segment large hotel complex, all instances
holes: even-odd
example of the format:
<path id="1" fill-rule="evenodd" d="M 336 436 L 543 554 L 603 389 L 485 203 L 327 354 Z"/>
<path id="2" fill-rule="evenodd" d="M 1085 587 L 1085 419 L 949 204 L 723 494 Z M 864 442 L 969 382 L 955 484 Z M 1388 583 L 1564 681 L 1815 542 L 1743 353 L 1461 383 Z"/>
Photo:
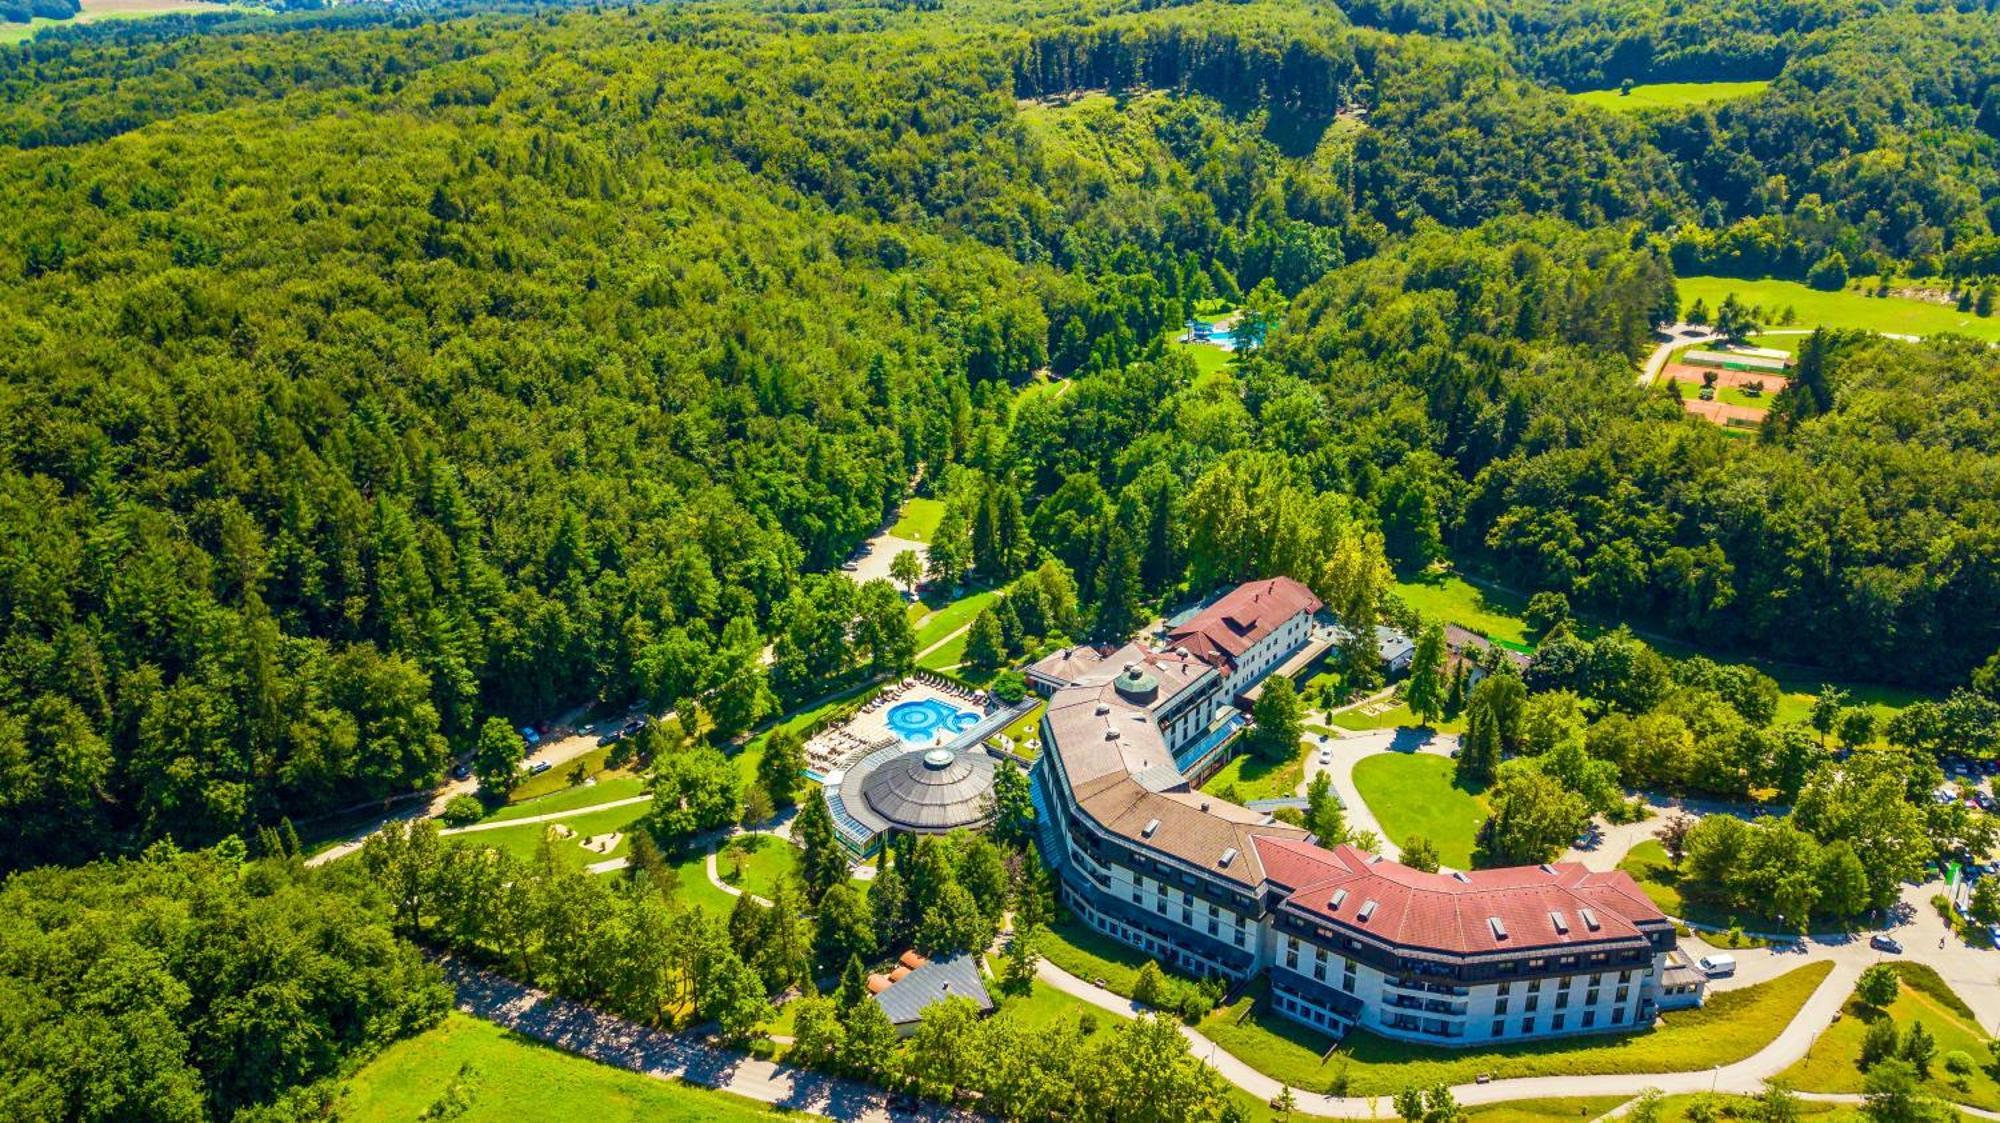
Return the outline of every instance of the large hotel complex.
<path id="1" fill-rule="evenodd" d="M 1211 770 L 1238 718 L 1237 700 L 1326 634 L 1318 598 L 1296 581 L 1280 578 L 1245 584 L 1168 631 L 1162 649 L 1134 643 L 1107 655 L 1090 648 L 1069 649 L 1036 664 L 1029 678 L 1049 699 L 1032 786 L 1044 849 L 1068 907 L 1093 927 L 1187 972 L 1244 979 L 1268 969 L 1272 1004 L 1289 1017 L 1336 1034 L 1356 1025 L 1387 1037 L 1449 1045 L 1611 1031 L 1650 1025 L 1658 1009 L 1701 1001 L 1700 976 L 1679 963 L 1673 925 L 1627 875 L 1564 864 L 1446 873 L 1426 873 L 1347 846 L 1321 847 L 1307 831 L 1195 790 L 1190 780 Z"/>

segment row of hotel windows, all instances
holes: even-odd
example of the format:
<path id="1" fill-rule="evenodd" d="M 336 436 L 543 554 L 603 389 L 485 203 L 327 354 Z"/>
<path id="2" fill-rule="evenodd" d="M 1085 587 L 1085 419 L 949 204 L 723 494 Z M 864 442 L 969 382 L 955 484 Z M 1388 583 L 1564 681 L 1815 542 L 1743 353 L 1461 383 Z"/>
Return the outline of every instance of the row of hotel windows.
<path id="1" fill-rule="evenodd" d="M 1065 888 L 1069 902 L 1091 926 L 1119 941 L 1138 948 L 1170 964 L 1178 965 L 1205 975 L 1229 975 L 1228 969 L 1204 956 L 1162 939 L 1157 939 L 1142 929 L 1131 927 L 1096 911 L 1076 891 Z"/>
<path id="2" fill-rule="evenodd" d="M 1201 903 L 1205 918 L 1207 935 L 1219 939 L 1224 911 L 1204 899 Z M 1181 891 L 1178 909 L 1179 921 L 1184 926 L 1192 929 L 1197 928 L 1193 906 L 1195 900 L 1189 892 Z M 1153 883 L 1152 906 L 1154 913 L 1168 918 L 1170 892 L 1162 881 Z M 1244 922 L 1241 916 L 1232 912 L 1227 914 L 1233 942 L 1239 949 L 1247 946 L 1247 936 Z M 1143 908 L 1145 903 L 1147 880 L 1143 875 L 1134 874 L 1130 894 L 1130 902 Z"/>
<path id="3" fill-rule="evenodd" d="M 1579 1028 L 1589 1029 L 1597 1026 L 1597 1011 L 1593 1009 L 1584 1009 Z M 1537 1018 L 1530 1016 L 1520 1019 L 1520 1034 L 1534 1034 L 1537 1028 Z M 1559 1032 L 1566 1028 L 1566 1014 L 1557 1013 L 1552 1016 L 1549 1027 L 1550 1032 Z M 1609 1025 L 1623 1025 L 1627 1012 L 1623 1006 L 1612 1008 Z M 1497 1018 L 1492 1022 L 1491 1037 L 1503 1037 L 1506 1031 L 1505 1022 Z"/>

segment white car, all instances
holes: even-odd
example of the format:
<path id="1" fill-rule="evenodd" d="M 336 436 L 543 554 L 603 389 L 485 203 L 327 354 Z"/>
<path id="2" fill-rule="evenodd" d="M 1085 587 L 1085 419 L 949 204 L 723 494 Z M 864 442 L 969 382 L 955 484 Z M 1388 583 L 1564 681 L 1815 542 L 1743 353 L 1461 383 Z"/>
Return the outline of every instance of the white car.
<path id="1" fill-rule="evenodd" d="M 1331 754 L 1329 749 L 1322 749 L 1318 755 L 1318 762 L 1322 765 L 1330 764 L 1331 760 Z"/>

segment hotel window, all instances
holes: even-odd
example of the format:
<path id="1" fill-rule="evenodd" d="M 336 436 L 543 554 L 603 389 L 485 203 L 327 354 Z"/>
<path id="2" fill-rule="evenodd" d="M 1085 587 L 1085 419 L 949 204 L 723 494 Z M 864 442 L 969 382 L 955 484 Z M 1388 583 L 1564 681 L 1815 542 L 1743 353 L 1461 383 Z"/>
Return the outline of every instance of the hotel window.
<path id="1" fill-rule="evenodd" d="M 1594 1006 L 1601 1000 L 1601 992 L 1597 987 L 1593 987 L 1587 992 L 1586 1004 Z"/>
<path id="2" fill-rule="evenodd" d="M 1491 1036 L 1496 1037 L 1504 1036 L 1504 1021 L 1496 1020 L 1492 1023 Z"/>
<path id="3" fill-rule="evenodd" d="M 1326 964 L 1323 959 L 1315 961 L 1313 968 L 1313 975 L 1316 980 L 1322 982 L 1326 981 Z"/>
<path id="4" fill-rule="evenodd" d="M 1615 999 L 1618 1004 L 1622 1005 L 1627 1002 L 1629 995 L 1629 987 L 1622 986 L 1617 989 Z"/>
<path id="5" fill-rule="evenodd" d="M 1583 1017 L 1582 1026 L 1587 1029 L 1594 1027 L 1596 1020 L 1596 1010 L 1585 1010 Z"/>
<path id="6" fill-rule="evenodd" d="M 1503 997 L 1496 1000 L 1494 1007 L 1494 1013 L 1497 1015 L 1505 1015 L 1508 1011 L 1509 1003 L 1509 999 Z"/>
<path id="7" fill-rule="evenodd" d="M 1525 1034 L 1532 1034 L 1535 1030 L 1535 1019 L 1531 1017 L 1522 1018 L 1521 1027 L 1521 1032 Z"/>
<path id="8" fill-rule="evenodd" d="M 1556 1000 L 1556 1009 L 1566 1009 L 1569 1005 L 1570 994 L 1566 991 L 1562 991 L 1557 993 Z"/>
<path id="9" fill-rule="evenodd" d="M 1212 912 L 1207 919 L 1207 932 L 1209 936 L 1213 937 L 1218 934 L 1218 919 Z"/>
<path id="10" fill-rule="evenodd" d="M 1240 926 L 1234 930 L 1234 944 L 1239 948 L 1245 946 L 1245 934 L 1242 928 Z"/>
<path id="11" fill-rule="evenodd" d="M 1503 997 L 1511 993 L 1511 982 L 1503 982 L 1498 985 L 1497 993 Z"/>
<path id="12" fill-rule="evenodd" d="M 1356 975 L 1355 964 L 1350 960 L 1344 960 L 1344 971 L 1342 989 L 1349 993 L 1354 991 L 1356 983 Z"/>
<path id="13" fill-rule="evenodd" d="M 1531 993 L 1526 1000 L 1525 1010 L 1530 1013 L 1534 1013 L 1538 1010 L 1539 1002 L 1539 997 Z"/>
<path id="14" fill-rule="evenodd" d="M 1532 994 L 1539 993 L 1542 986 L 1542 980 L 1537 979 L 1529 981 L 1529 992 Z"/>
<path id="15" fill-rule="evenodd" d="M 1551 1027 L 1552 1031 L 1559 1031 L 1563 1029 L 1565 1024 L 1565 1016 L 1562 1014 L 1556 1014 L 1553 1018 Z"/>
<path id="16" fill-rule="evenodd" d="M 1622 984 L 1629 982 L 1631 973 L 1629 969 L 1627 970 L 1621 970 L 1618 974 L 1618 982 Z"/>
<path id="17" fill-rule="evenodd" d="M 1622 1006 L 1614 1007 L 1612 1014 L 1612 1020 L 1613 1024 L 1623 1024 L 1625 1017 L 1625 1010 Z"/>

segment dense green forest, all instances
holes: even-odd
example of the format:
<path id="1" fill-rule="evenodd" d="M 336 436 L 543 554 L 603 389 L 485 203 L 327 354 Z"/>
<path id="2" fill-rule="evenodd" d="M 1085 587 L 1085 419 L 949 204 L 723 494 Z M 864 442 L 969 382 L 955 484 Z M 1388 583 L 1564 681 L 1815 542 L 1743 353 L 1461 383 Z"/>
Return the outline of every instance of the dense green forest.
<path id="1" fill-rule="evenodd" d="M 990 507 L 1016 528 L 967 559 L 989 580 L 1060 560 L 1086 609 L 1080 629 L 1112 634 L 1166 592 L 1265 571 L 1299 572 L 1351 611 L 1371 611 L 1386 561 L 1408 571 L 1446 556 L 1614 617 L 1862 677 L 1948 686 L 2000 647 L 1994 421 L 2000 378 L 1987 351 L 1943 343 L 1914 356 L 1857 338 L 1828 349 L 1825 399 L 1761 441 L 1731 441 L 1629 385 L 1652 322 L 1674 315 L 1676 268 L 1798 273 L 1837 252 L 1861 271 L 1990 270 L 1995 188 L 1995 24 L 1985 9 L 1747 3 L 1710 9 L 1743 30 L 1706 48 L 1735 69 L 1766 58 L 1772 89 L 1748 101 L 1642 121 L 1580 107 L 1551 83 L 1613 77 L 1654 14 L 1646 4 L 1317 6 L 1247 5 L 772 9 L 735 5 L 421 18 L 307 17 L 67 34 L 0 53 L 0 179 L 6 184 L 0 364 L 0 792 L 9 864 L 75 859 L 168 836 L 189 844 L 430 784 L 491 712 L 526 718 L 579 699 L 709 702 L 734 734 L 771 705 L 750 654 L 772 634 L 831 654 L 779 668 L 779 694 L 796 699 L 861 671 L 836 649 L 852 597 L 800 575 L 830 568 L 923 478 L 973 525 Z M 1266 349 L 1207 377 L 1160 340 L 1206 298 L 1240 301 L 1271 330 Z M 1044 366 L 1075 388 L 1013 406 L 1013 388 Z"/>
<path id="2" fill-rule="evenodd" d="M 1719 797 L 1798 796 L 1797 826 L 1757 828 L 1826 867 L 1839 895 L 1787 888 L 1799 918 L 1880 903 L 1898 866 L 1856 890 L 1848 867 L 1921 816 L 1938 849 L 1973 844 L 1962 810 L 1924 812 L 1939 750 L 1992 740 L 2000 595 L 2000 360 L 1983 345 L 1825 333 L 1804 344 L 1800 381 L 1748 440 L 1693 419 L 1633 377 L 1685 275 L 1920 278 L 1967 293 L 2000 277 L 2000 16 L 1971 0 L 1497 0 L 812 4 L 719 0 L 689 5 L 385 8 L 178 17 L 41 34 L 0 54 L 0 504 L 0 870 L 0 993 L 0 1114 L 23 1118 L 315 1118 L 357 1057 L 438 1017 L 445 991 L 409 941 L 441 945 L 645 1019 L 756 1024 L 769 990 L 810 975 L 803 914 L 779 910 L 785 957 L 749 913 L 723 925 L 649 895 L 663 858 L 626 886 L 441 845 L 425 828 L 382 836 L 350 870 L 308 875 L 273 826 L 432 787 L 481 737 L 590 700 L 671 710 L 648 827 L 667 848 L 741 813 L 735 744 L 774 712 L 909 664 L 914 640 L 894 586 L 850 583 L 834 568 L 915 491 L 944 501 L 929 575 L 1008 590 L 979 620 L 977 657 L 990 663 L 1063 638 L 1124 638 L 1167 601 L 1253 575 L 1295 574 L 1349 621 L 1399 616 L 1389 579 L 1443 562 L 1694 644 L 1937 693 L 1890 727 L 1895 822 L 1846 823 L 1825 737 L 1774 725 L 1775 682 L 1703 660 L 1668 665 L 1625 634 L 1552 640 L 1528 677 L 1549 738 L 1489 729 L 1487 763 L 1529 744 L 1549 761 L 1496 775 L 1525 785 L 1580 776 Z M 953 946 L 983 946 L 1000 904 L 1045 895 L 982 842 L 911 852 L 912 908 L 942 894 Z M 1666 113 L 1620 115 L 1577 103 L 1570 90 L 1717 76 L 1771 80 L 1755 97 Z M 1208 367 L 1168 340 L 1199 307 L 1236 306 L 1258 348 Z M 884 947 L 914 924 L 880 884 L 868 897 Z M 812 894 L 861 929 L 860 904 L 836 873 Z M 1729 884 L 1741 901 L 1769 901 L 1773 861 Z M 1033 1098 L 995 1087 L 993 1104 L 1031 1116 Z"/>

